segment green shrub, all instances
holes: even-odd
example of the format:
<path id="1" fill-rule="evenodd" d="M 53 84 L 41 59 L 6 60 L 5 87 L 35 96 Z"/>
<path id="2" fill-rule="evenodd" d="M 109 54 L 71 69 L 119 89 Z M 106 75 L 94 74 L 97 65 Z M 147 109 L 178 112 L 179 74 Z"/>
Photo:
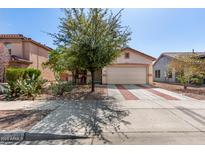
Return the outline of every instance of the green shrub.
<path id="1" fill-rule="evenodd" d="M 8 84 L 7 88 L 6 89 L 6 98 L 10 100 L 16 98 L 16 97 L 25 96 L 28 98 L 30 97 L 34 99 L 36 96 L 36 95 L 40 93 L 43 85 L 45 82 L 45 81 L 39 78 L 41 73 L 39 70 L 31 68 L 8 68 L 6 71 L 6 77 Z"/>
<path id="2" fill-rule="evenodd" d="M 6 71 L 6 78 L 7 82 L 12 82 L 17 80 L 18 79 L 22 78 L 24 75 L 24 73 L 25 69 L 23 68 L 8 68 Z"/>
<path id="3" fill-rule="evenodd" d="M 189 81 L 188 80 L 185 76 L 180 74 L 181 75 L 177 75 L 177 77 L 176 77 L 178 81 L 182 84 L 188 84 Z"/>
<path id="4" fill-rule="evenodd" d="M 21 78 L 17 80 L 14 82 L 9 82 L 13 84 L 9 84 L 6 91 L 6 99 L 9 100 L 16 99 L 14 98 L 21 97 L 26 97 L 28 99 L 30 98 L 34 100 L 36 96 L 42 92 L 43 85 L 47 81 L 39 78 L 36 78 L 34 74 L 31 78 L 24 78 L 26 79 Z"/>
<path id="5" fill-rule="evenodd" d="M 37 79 L 41 74 L 40 70 L 39 70 L 32 68 L 8 68 L 6 71 L 6 78 L 7 82 L 11 82 L 10 81 L 12 82 L 18 80 L 16 79 L 24 78 L 22 79 L 28 78 L 32 78 L 33 75 L 35 75 L 35 79 Z"/>
<path id="6" fill-rule="evenodd" d="M 29 78 L 17 80 L 17 87 L 19 87 L 20 91 L 20 93 L 21 95 L 26 97 L 28 98 L 32 98 L 34 100 L 37 95 L 40 94 L 41 94 L 42 90 L 42 88 L 43 84 L 47 81 L 37 78 L 37 80 L 34 74 L 31 78 Z"/>
<path id="7" fill-rule="evenodd" d="M 24 69 L 20 68 L 8 68 L 6 71 L 6 79 L 8 83 L 8 85 L 6 89 L 6 97 L 7 99 L 11 99 L 17 97 L 21 96 L 20 95 L 20 90 L 18 86 L 17 87 L 16 82 L 18 79 L 22 79 L 24 74 Z"/>
<path id="8" fill-rule="evenodd" d="M 199 86 L 203 84 L 203 78 L 195 76 L 196 77 L 192 77 L 191 80 L 191 84 L 193 84 Z"/>
<path id="9" fill-rule="evenodd" d="M 39 78 L 41 74 L 40 70 L 39 70 L 32 68 L 28 68 L 24 70 L 24 74 L 23 77 L 24 79 L 28 77 L 31 78 L 33 77 L 33 74 L 35 78 L 33 79 L 35 79 Z"/>
<path id="10" fill-rule="evenodd" d="M 20 96 L 20 89 L 17 85 L 17 82 L 9 82 L 8 86 L 5 87 L 6 99 L 9 100 L 13 100 L 15 98 Z"/>
<path id="11" fill-rule="evenodd" d="M 181 83 L 182 85 L 183 83 L 184 89 L 185 90 L 186 90 L 189 84 L 190 80 L 189 81 L 189 76 L 184 75 L 184 73 L 178 73 L 176 77 L 177 81 Z"/>
<path id="12" fill-rule="evenodd" d="M 59 81 L 56 83 L 51 84 L 50 89 L 51 87 L 52 94 L 56 96 L 61 96 L 65 93 L 63 92 L 70 92 L 72 90 L 73 86 L 71 82 L 61 81 Z"/>

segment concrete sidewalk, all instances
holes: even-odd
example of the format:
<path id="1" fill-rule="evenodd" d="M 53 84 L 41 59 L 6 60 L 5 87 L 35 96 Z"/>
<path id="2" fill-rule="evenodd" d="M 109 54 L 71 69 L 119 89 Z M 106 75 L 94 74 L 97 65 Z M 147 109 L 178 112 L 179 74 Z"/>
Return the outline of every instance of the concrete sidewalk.
<path id="1" fill-rule="evenodd" d="M 159 100 L 161 101 L 153 100 L 138 100 L 134 101 L 92 101 L 70 102 L 65 103 L 50 114 L 31 129 L 30 132 L 37 133 L 71 134 L 78 135 L 87 135 L 92 138 L 87 139 L 65 140 L 36 141 L 28 142 L 22 142 L 19 144 L 205 144 L 205 101 L 167 101 Z"/>
<path id="2" fill-rule="evenodd" d="M 63 104 L 63 101 L 53 100 L 46 100 L 48 101 L 42 100 L 37 100 L 33 101 L 29 100 L 24 100 L 26 101 L 0 101 L 0 110 L 53 110 L 57 108 L 58 107 Z"/>

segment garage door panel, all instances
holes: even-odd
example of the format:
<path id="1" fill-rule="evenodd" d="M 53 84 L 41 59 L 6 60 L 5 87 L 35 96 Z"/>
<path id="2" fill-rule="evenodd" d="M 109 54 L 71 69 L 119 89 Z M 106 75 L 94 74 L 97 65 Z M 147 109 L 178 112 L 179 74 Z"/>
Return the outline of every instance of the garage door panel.
<path id="1" fill-rule="evenodd" d="M 145 84 L 146 82 L 146 67 L 108 67 L 107 70 L 107 83 L 110 84 Z"/>

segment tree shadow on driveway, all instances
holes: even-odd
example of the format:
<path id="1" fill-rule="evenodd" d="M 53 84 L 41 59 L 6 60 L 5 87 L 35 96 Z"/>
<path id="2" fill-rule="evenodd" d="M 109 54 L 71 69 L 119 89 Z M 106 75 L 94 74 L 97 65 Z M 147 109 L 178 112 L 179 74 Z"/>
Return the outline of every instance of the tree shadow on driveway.
<path id="1" fill-rule="evenodd" d="M 127 121 L 123 120 L 125 117 L 129 115 L 129 111 L 121 108 L 120 104 L 110 100 L 86 100 L 82 101 L 68 101 L 66 102 L 50 114 L 31 129 L 30 132 L 37 133 L 42 133 L 63 134 L 81 136 L 96 137 L 99 139 L 109 143 L 109 139 L 104 137 L 103 133 L 106 132 L 116 133 L 120 135 L 124 135 L 120 130 L 121 125 L 127 125 L 131 124 Z M 72 139 L 69 144 L 79 144 L 78 140 Z M 31 144 L 38 144 L 38 142 L 33 143 Z"/>

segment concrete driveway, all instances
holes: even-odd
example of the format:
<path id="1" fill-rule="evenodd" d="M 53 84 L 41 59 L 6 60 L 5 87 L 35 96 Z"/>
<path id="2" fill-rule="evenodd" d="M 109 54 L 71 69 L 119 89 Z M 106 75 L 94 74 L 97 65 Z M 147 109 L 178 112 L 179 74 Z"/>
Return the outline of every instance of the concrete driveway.
<path id="1" fill-rule="evenodd" d="M 65 140 L 23 142 L 18 144 L 205 144 L 205 101 L 200 101 L 162 89 L 148 87 L 144 85 L 108 85 L 108 95 L 110 99 L 108 100 L 95 101 L 65 102 L 49 115 L 32 128 L 29 132 L 40 133 L 69 134 L 82 135 L 86 135 L 90 137 L 87 139 Z"/>
<path id="2" fill-rule="evenodd" d="M 118 101 L 129 100 L 168 100 L 186 100 L 193 101 L 197 99 L 195 99 L 185 96 L 184 95 L 175 93 L 161 88 L 153 88 L 147 85 L 108 85 L 108 96 L 113 99 Z"/>

